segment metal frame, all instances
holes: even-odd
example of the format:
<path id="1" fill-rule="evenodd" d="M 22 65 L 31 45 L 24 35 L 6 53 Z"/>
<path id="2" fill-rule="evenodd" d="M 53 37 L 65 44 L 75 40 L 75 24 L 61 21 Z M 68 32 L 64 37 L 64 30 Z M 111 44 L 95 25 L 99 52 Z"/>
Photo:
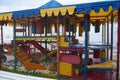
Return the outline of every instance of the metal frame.
<path id="1" fill-rule="evenodd" d="M 110 60 L 112 60 L 113 54 L 113 13 L 111 16 L 111 51 L 110 56 Z"/>
<path id="2" fill-rule="evenodd" d="M 87 80 L 87 68 L 88 56 L 88 27 L 90 26 L 89 23 L 89 14 L 85 14 L 84 18 L 85 22 L 85 53 L 84 66 L 84 80 Z"/>
<path id="3" fill-rule="evenodd" d="M 17 60 L 16 53 L 17 55 L 16 48 L 16 20 L 14 18 L 14 58 L 15 56 L 14 63 L 14 68 L 16 71 L 17 67 Z"/>

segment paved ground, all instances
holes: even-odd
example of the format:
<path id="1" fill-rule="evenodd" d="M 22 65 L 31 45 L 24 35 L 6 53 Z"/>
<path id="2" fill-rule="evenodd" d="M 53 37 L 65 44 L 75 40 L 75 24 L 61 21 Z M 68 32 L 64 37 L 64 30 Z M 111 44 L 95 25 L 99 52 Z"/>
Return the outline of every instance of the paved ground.
<path id="1" fill-rule="evenodd" d="M 29 76 L 18 74 L 8 72 L 0 71 L 0 80 L 52 80 L 54 79 L 43 78 L 37 77 Z"/>

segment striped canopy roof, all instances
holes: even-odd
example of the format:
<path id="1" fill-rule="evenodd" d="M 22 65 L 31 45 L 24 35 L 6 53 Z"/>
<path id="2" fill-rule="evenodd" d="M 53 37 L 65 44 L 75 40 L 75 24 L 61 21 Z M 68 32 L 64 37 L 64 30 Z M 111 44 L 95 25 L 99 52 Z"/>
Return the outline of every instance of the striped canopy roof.
<path id="1" fill-rule="evenodd" d="M 84 12 L 90 14 L 92 16 L 105 16 L 109 15 L 113 10 L 115 15 L 116 13 L 117 15 L 117 11 L 115 10 L 118 10 L 120 6 L 120 2 L 119 0 L 109 1 L 96 2 L 90 3 L 77 4 L 71 5 L 63 5 L 54 0 L 51 0 L 51 1 L 42 6 L 39 7 L 35 9 L 23 10 L 17 11 L 6 13 L 0 13 L 0 20 L 7 20 L 21 18 L 26 18 L 30 17 L 29 18 L 41 16 L 41 17 L 45 17 L 46 15 L 48 16 L 52 16 L 53 13 L 55 16 L 59 16 L 58 15 L 60 12 L 63 16 L 64 15 L 67 13 L 70 15 L 74 14 L 74 12 L 79 14 L 77 14 L 78 17 L 82 17 L 83 16 L 82 13 Z"/>

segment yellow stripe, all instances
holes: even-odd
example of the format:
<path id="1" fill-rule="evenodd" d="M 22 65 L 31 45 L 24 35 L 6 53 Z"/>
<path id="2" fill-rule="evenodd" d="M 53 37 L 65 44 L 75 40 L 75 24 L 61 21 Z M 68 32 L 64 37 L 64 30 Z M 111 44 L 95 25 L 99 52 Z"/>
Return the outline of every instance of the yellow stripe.
<path id="1" fill-rule="evenodd" d="M 71 15 L 73 14 L 76 7 L 74 6 L 70 6 L 68 7 L 64 7 L 56 8 L 44 9 L 40 10 L 41 15 L 40 13 L 40 15 L 43 17 L 45 17 L 47 13 L 47 17 L 48 15 L 49 17 L 53 15 L 52 14 L 53 12 L 54 16 L 58 16 L 60 12 L 62 14 L 60 15 L 65 15 L 68 10 L 68 14 Z"/>
<path id="2" fill-rule="evenodd" d="M 11 20 L 12 18 L 12 13 L 7 13 L 3 14 L 0 14 L 0 20 Z"/>
<path id="3" fill-rule="evenodd" d="M 56 40 L 56 38 L 16 38 L 16 40 Z"/>
<path id="4" fill-rule="evenodd" d="M 115 11 L 114 9 L 114 12 L 112 6 L 109 6 L 109 10 L 106 12 L 102 9 L 104 8 L 100 8 L 99 12 L 95 12 L 93 8 L 93 10 L 91 10 L 90 14 L 91 20 L 95 19 L 99 19 L 102 20 L 106 19 L 107 16 L 109 16 L 109 22 L 111 18 L 111 16 L 110 15 L 113 10 L 114 19 L 117 20 L 118 16 L 115 15 L 118 14 L 116 9 Z M 78 17 L 84 17 L 84 14 L 74 14 Z"/>

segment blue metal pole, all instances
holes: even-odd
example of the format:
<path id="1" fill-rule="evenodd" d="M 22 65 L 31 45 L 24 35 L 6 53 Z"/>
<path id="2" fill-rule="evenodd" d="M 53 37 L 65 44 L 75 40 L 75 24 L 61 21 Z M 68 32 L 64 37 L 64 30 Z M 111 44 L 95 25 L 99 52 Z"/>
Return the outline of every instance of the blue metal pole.
<path id="1" fill-rule="evenodd" d="M 84 66 L 84 80 L 87 80 L 87 68 L 88 56 L 88 38 L 89 40 L 88 35 L 88 27 L 90 26 L 89 23 L 89 14 L 85 14 L 84 18 L 85 22 L 84 21 L 85 25 L 84 24 L 85 28 L 85 53 Z"/>
<path id="2" fill-rule="evenodd" d="M 111 16 L 111 51 L 110 56 L 110 60 L 112 60 L 113 54 L 113 13 Z"/>
<path id="3" fill-rule="evenodd" d="M 14 69 L 15 71 L 17 69 L 16 65 L 17 67 L 17 63 L 16 50 L 16 20 L 14 18 L 14 58 L 15 56 L 14 61 Z"/>

